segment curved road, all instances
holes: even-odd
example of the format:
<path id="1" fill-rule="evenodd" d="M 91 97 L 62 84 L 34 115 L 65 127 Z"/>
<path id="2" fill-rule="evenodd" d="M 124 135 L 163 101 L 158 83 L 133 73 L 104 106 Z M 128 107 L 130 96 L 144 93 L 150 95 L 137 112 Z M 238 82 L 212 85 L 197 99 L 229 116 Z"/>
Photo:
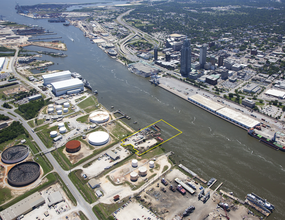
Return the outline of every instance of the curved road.
<path id="1" fill-rule="evenodd" d="M 45 155 L 59 175 L 77 201 L 77 207 L 82 211 L 83 211 L 87 218 L 91 220 L 98 220 L 98 219 L 94 213 L 93 213 L 91 205 L 86 202 L 77 189 L 71 181 L 68 176 L 68 172 L 64 171 L 60 166 L 58 163 L 50 153 L 45 154 Z M 20 121 L 24 127 L 26 129 L 42 151 L 47 151 L 46 147 L 36 134 L 34 132 L 33 133 L 31 128 L 25 120 L 19 115 L 12 110 L 6 109 L 5 108 L 3 113 L 1 110 L 1 113 L 17 121 Z M 16 73 L 14 66 L 17 56 L 17 52 L 16 52 L 12 62 L 11 62 L 13 73 L 18 77 L 22 79 L 25 78 Z M 11 114 L 15 115 L 16 117 L 12 116 Z M 12 113 L 10 114 L 7 113 Z"/>

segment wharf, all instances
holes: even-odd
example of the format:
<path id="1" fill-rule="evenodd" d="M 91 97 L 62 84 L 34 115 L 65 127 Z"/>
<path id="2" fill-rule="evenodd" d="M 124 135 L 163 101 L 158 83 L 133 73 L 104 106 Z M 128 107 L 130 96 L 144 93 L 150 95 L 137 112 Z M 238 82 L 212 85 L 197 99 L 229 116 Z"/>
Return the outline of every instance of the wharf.
<path id="1" fill-rule="evenodd" d="M 179 97 L 183 99 L 200 108 L 201 108 L 206 111 L 222 119 L 239 127 L 245 130 L 249 130 L 248 129 L 242 126 L 235 123 L 234 122 L 219 115 L 214 112 L 211 111 L 189 100 L 188 99 L 187 95 L 181 94 L 179 93 L 181 92 L 178 92 L 169 88 L 165 85 L 161 84 L 158 84 L 159 87 L 164 89 Z"/>
<path id="2" fill-rule="evenodd" d="M 208 182 L 197 175 L 197 174 L 186 167 L 184 165 L 180 164 L 177 166 L 179 167 L 185 171 L 186 172 L 193 176 L 193 178 L 195 178 L 199 180 L 203 183 L 205 184 Z"/>
<path id="3" fill-rule="evenodd" d="M 240 203 L 244 205 L 246 203 L 244 201 L 236 197 L 235 197 L 232 195 L 222 190 L 220 190 L 220 194 L 221 193 L 234 200 L 239 202 Z"/>
<path id="4" fill-rule="evenodd" d="M 215 193 L 223 184 L 223 182 L 221 182 L 216 188 L 214 191 Z"/>
<path id="5" fill-rule="evenodd" d="M 255 209 L 259 212 L 263 214 L 264 216 L 268 216 L 271 214 L 267 212 L 262 209 L 253 203 L 246 199 L 245 202 L 246 203 L 250 206 Z"/>

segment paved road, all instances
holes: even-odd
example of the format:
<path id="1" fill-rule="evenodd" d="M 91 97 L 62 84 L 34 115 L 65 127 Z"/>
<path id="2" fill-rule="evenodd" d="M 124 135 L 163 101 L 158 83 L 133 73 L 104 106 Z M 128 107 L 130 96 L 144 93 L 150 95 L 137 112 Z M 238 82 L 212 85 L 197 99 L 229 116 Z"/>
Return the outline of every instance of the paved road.
<path id="1" fill-rule="evenodd" d="M 94 213 L 93 213 L 91 205 L 87 203 L 78 191 L 77 189 L 68 177 L 68 173 L 62 169 L 58 163 L 50 153 L 49 153 L 45 155 L 66 185 L 77 201 L 77 207 L 84 212 L 88 219 L 93 220 L 98 220 L 98 219 Z M 42 151 L 47 151 L 46 147 L 35 133 L 33 133 L 31 128 L 25 120 L 19 115 L 12 110 L 6 109 L 5 109 L 3 113 L 1 110 L 1 114 L 3 114 L 17 121 L 20 121 L 24 127 L 35 141 L 38 145 Z M 13 68 L 12 69 L 14 74 L 18 77 L 22 79 L 23 77 L 17 74 L 14 67 L 14 62 L 16 61 L 17 53 L 16 51 L 16 53 L 12 63 Z M 13 115 L 8 114 L 9 112 L 14 115 L 17 117 L 11 116 Z"/>

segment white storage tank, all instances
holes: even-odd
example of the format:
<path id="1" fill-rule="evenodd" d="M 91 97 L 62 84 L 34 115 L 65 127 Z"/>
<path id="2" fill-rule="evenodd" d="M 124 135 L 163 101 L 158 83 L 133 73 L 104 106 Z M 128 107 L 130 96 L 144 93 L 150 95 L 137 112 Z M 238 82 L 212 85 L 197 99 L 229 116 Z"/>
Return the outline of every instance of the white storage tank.
<path id="1" fill-rule="evenodd" d="M 147 168 L 145 167 L 140 167 L 139 170 L 139 175 L 142 176 L 146 176 L 147 174 Z"/>
<path id="2" fill-rule="evenodd" d="M 136 168 L 138 165 L 138 161 L 135 159 L 133 159 L 132 162 L 132 167 Z"/>
<path id="3" fill-rule="evenodd" d="M 54 112 L 54 108 L 48 108 L 48 113 L 53 113 Z"/>
<path id="4" fill-rule="evenodd" d="M 130 180 L 134 182 L 137 181 L 138 177 L 138 176 L 137 172 L 131 172 L 130 175 Z"/>
<path id="5" fill-rule="evenodd" d="M 149 164 L 149 166 L 150 168 L 154 168 L 154 161 L 150 161 Z"/>
<path id="6" fill-rule="evenodd" d="M 57 110 L 57 114 L 60 115 L 62 114 L 62 110 Z"/>
<path id="7" fill-rule="evenodd" d="M 62 106 L 61 105 L 57 105 L 56 108 L 56 110 L 61 110 L 62 108 Z"/>
<path id="8" fill-rule="evenodd" d="M 63 104 L 64 108 L 67 108 L 71 105 L 67 102 Z"/>
<path id="9" fill-rule="evenodd" d="M 57 136 L 57 131 L 51 131 L 50 133 L 50 137 L 52 137 L 53 138 Z"/>
<path id="10" fill-rule="evenodd" d="M 59 129 L 60 128 L 65 126 L 63 122 L 62 122 L 58 124 Z"/>
<path id="11" fill-rule="evenodd" d="M 65 127 L 60 127 L 59 130 L 60 133 L 66 133 L 66 131 L 67 131 Z"/>
<path id="12" fill-rule="evenodd" d="M 88 139 L 89 143 L 96 146 L 100 146 L 108 143 L 110 139 L 110 135 L 106 132 L 102 131 L 97 131 L 95 132 L 94 132 L 90 134 L 89 135 Z"/>
<path id="13" fill-rule="evenodd" d="M 49 108 L 53 108 L 54 107 L 53 104 L 49 104 L 48 107 Z"/>
<path id="14" fill-rule="evenodd" d="M 90 122 L 97 123 L 103 123 L 108 121 L 109 119 L 109 113 L 104 111 L 98 111 L 91 113 L 89 117 Z"/>
<path id="15" fill-rule="evenodd" d="M 68 112 L 68 108 L 63 108 L 63 112 L 66 113 Z"/>

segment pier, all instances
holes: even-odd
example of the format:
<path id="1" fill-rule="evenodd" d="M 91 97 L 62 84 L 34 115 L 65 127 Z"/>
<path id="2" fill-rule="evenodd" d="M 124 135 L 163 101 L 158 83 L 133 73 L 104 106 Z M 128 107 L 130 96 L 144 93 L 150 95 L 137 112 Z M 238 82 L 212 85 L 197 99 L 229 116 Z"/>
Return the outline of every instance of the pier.
<path id="1" fill-rule="evenodd" d="M 230 198 L 244 205 L 246 203 L 244 201 L 226 192 L 222 190 L 219 191 L 224 195 L 225 195 Z"/>
<path id="2" fill-rule="evenodd" d="M 193 176 L 193 178 L 195 178 L 202 182 L 202 183 L 206 184 L 207 182 L 207 181 L 200 177 L 194 172 L 189 169 L 183 165 L 181 164 L 179 164 L 178 167 L 179 167 L 185 171 L 186 172 Z"/>

